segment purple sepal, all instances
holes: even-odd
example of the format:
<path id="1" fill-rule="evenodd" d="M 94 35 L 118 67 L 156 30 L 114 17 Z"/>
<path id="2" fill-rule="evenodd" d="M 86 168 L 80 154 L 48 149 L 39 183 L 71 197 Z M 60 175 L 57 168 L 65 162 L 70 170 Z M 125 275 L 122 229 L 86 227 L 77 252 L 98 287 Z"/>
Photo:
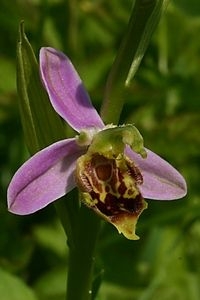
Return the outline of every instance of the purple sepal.
<path id="1" fill-rule="evenodd" d="M 74 138 L 71 139 L 68 139 L 57 142 L 40 151 L 33 156 L 19 168 L 12 179 L 8 189 L 8 209 L 13 213 L 23 215 L 32 213 L 44 207 L 50 203 L 64 195 L 75 187 L 74 174 L 76 159 L 85 152 L 85 151 L 78 146 Z"/>
<path id="2" fill-rule="evenodd" d="M 58 114 L 72 127 L 79 132 L 83 129 L 91 128 L 92 127 L 103 128 L 104 124 L 96 110 L 91 103 L 90 98 L 79 76 L 71 62 L 63 53 L 52 48 L 48 47 L 46 48 L 41 48 L 40 53 L 40 71 L 42 80 L 45 87 L 48 93 L 52 105 Z"/>
<path id="3" fill-rule="evenodd" d="M 127 156 L 132 159 L 139 168 L 143 177 L 143 184 L 139 187 L 142 194 L 144 198 L 159 200 L 173 200 L 184 197 L 187 192 L 187 188 L 185 180 L 181 174 L 173 167 L 166 161 L 150 150 L 146 149 L 147 153 L 147 157 L 148 158 L 144 159 L 139 155 L 135 153 L 127 146 L 126 152 Z"/>

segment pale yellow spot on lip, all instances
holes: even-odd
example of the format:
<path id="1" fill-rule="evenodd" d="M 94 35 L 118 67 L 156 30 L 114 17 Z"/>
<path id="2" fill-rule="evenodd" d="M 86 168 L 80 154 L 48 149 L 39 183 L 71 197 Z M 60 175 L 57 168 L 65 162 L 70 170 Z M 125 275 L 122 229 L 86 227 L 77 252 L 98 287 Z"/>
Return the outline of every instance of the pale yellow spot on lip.
<path id="1" fill-rule="evenodd" d="M 127 212 L 122 213 L 115 216 L 110 217 L 109 219 L 110 223 L 111 223 L 117 228 L 118 232 L 123 234 L 127 239 L 132 240 L 137 240 L 139 239 L 139 235 L 138 237 L 135 232 L 138 219 L 143 210 L 147 208 L 148 204 L 143 200 L 143 207 L 140 212 L 139 214 L 135 214 Z"/>
<path id="2" fill-rule="evenodd" d="M 123 234 L 127 239 L 132 240 L 138 240 L 139 238 L 140 237 L 135 234 L 135 230 L 137 221 L 137 216 L 130 214 L 125 213 L 118 216 L 112 218 L 112 224 L 117 228 L 118 232 Z"/>

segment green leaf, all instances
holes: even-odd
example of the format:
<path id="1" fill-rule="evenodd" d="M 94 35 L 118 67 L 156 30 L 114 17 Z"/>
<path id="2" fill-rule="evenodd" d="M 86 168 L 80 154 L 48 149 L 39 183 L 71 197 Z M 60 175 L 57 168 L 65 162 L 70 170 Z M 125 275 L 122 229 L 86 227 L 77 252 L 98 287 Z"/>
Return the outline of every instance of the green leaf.
<path id="1" fill-rule="evenodd" d="M 130 25 L 131 35 L 127 37 L 131 39 L 134 37 L 135 26 L 135 22 L 136 18 L 141 18 L 140 22 L 140 26 L 135 30 L 137 30 L 136 35 L 139 39 L 137 45 L 135 42 L 135 49 L 133 49 L 133 60 L 126 79 L 125 84 L 129 85 L 137 70 L 148 46 L 152 35 L 159 21 L 163 11 L 168 3 L 168 0 L 150 0 L 148 1 L 138 1 L 142 3 L 136 12 L 136 16 L 132 15 L 130 21 Z"/>
<path id="2" fill-rule="evenodd" d="M 119 120 L 120 115 L 124 104 L 124 95 L 125 93 L 124 88 L 129 85 L 137 70 L 148 46 L 152 35 L 160 19 L 162 13 L 167 4 L 168 0 L 136 0 L 133 7 L 128 26 L 116 57 L 108 77 L 105 90 L 104 100 L 101 112 L 101 114 L 105 123 L 112 123 L 116 124 Z"/>
<path id="3" fill-rule="evenodd" d="M 9 274 L 9 273 L 2 269 L 0 269 L 0 291 L 1 299 L 4 300 L 20 300 L 24 299 L 29 300 L 35 300 L 37 299 L 32 290 L 27 286 L 18 278 L 13 275 Z"/>
<path id="4" fill-rule="evenodd" d="M 60 118 L 53 109 L 41 82 L 39 72 L 39 67 L 31 46 L 24 32 L 24 25 L 21 21 L 19 35 L 19 40 L 17 48 L 17 87 L 19 98 L 19 102 L 21 117 L 26 144 L 31 154 L 35 153 L 40 149 L 56 141 L 65 137 L 64 131 L 64 127 Z"/>
<path id="5" fill-rule="evenodd" d="M 39 67 L 32 48 L 25 34 L 23 21 L 22 23 L 21 21 L 19 33 L 19 41 L 17 47 L 17 87 L 19 98 L 19 104 L 21 117 L 25 139 L 30 154 L 33 154 L 43 148 L 61 139 L 66 138 L 64 126 L 59 115 L 54 111 L 46 92 L 43 87 L 40 78 L 39 71 Z M 72 222 L 73 216 L 72 218 L 68 213 L 70 205 L 69 201 L 60 200 L 55 203 L 56 209 L 66 232 L 70 240 L 72 226 L 68 225 Z M 73 209 L 76 204 L 75 200 L 73 203 Z"/>

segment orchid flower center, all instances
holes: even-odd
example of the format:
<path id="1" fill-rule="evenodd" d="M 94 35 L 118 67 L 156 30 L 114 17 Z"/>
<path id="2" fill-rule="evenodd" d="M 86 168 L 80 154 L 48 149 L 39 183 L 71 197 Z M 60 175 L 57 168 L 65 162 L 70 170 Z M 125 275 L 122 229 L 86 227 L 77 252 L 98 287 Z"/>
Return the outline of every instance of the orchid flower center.
<path id="1" fill-rule="evenodd" d="M 146 153 L 143 147 L 143 141 L 141 137 L 132 125 L 108 128 L 94 134 L 87 152 L 78 159 L 75 173 L 77 184 L 81 192 L 82 200 L 86 205 L 94 210 L 105 219 L 117 227 L 118 231 L 123 233 L 127 237 L 131 239 L 135 239 L 139 238 L 135 234 L 135 227 L 138 217 L 147 206 L 140 192 L 139 187 L 143 182 L 142 174 L 136 165 L 124 153 L 125 145 L 129 145 L 144 157 Z"/>

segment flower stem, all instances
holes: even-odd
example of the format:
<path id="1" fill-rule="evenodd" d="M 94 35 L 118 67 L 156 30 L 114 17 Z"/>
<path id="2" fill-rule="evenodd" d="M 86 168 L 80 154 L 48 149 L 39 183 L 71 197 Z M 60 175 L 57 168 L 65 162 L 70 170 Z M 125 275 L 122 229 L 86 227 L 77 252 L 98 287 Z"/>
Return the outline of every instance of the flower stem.
<path id="1" fill-rule="evenodd" d="M 68 238 L 69 254 L 68 276 L 67 287 L 67 292 L 66 299 L 69 300 L 75 299 L 78 300 L 90 300 L 92 296 L 92 290 L 93 272 L 95 260 L 94 255 L 96 243 L 100 227 L 100 218 L 92 211 L 83 205 L 81 206 L 79 205 L 79 201 L 80 200 L 76 199 L 77 195 L 76 196 L 73 191 L 70 198 L 70 194 L 55 202 L 56 210 Z"/>
<path id="2" fill-rule="evenodd" d="M 79 200 L 77 199 L 73 199 L 69 196 L 71 195 L 66 195 L 54 203 L 56 211 L 64 230 L 66 234 L 68 240 L 68 244 L 73 245 L 74 247 L 75 243 L 76 231 L 76 227 L 79 209 Z"/>
<path id="3" fill-rule="evenodd" d="M 94 264 L 95 260 L 95 255 L 94 257 L 96 242 L 100 227 L 100 218 L 90 210 L 83 205 L 82 205 L 80 209 L 79 223 L 77 227 L 76 245 L 69 245 L 70 252 L 69 255 L 68 280 L 67 285 L 67 300 L 73 300 L 71 299 L 82 300 L 92 300 L 92 285 Z"/>

